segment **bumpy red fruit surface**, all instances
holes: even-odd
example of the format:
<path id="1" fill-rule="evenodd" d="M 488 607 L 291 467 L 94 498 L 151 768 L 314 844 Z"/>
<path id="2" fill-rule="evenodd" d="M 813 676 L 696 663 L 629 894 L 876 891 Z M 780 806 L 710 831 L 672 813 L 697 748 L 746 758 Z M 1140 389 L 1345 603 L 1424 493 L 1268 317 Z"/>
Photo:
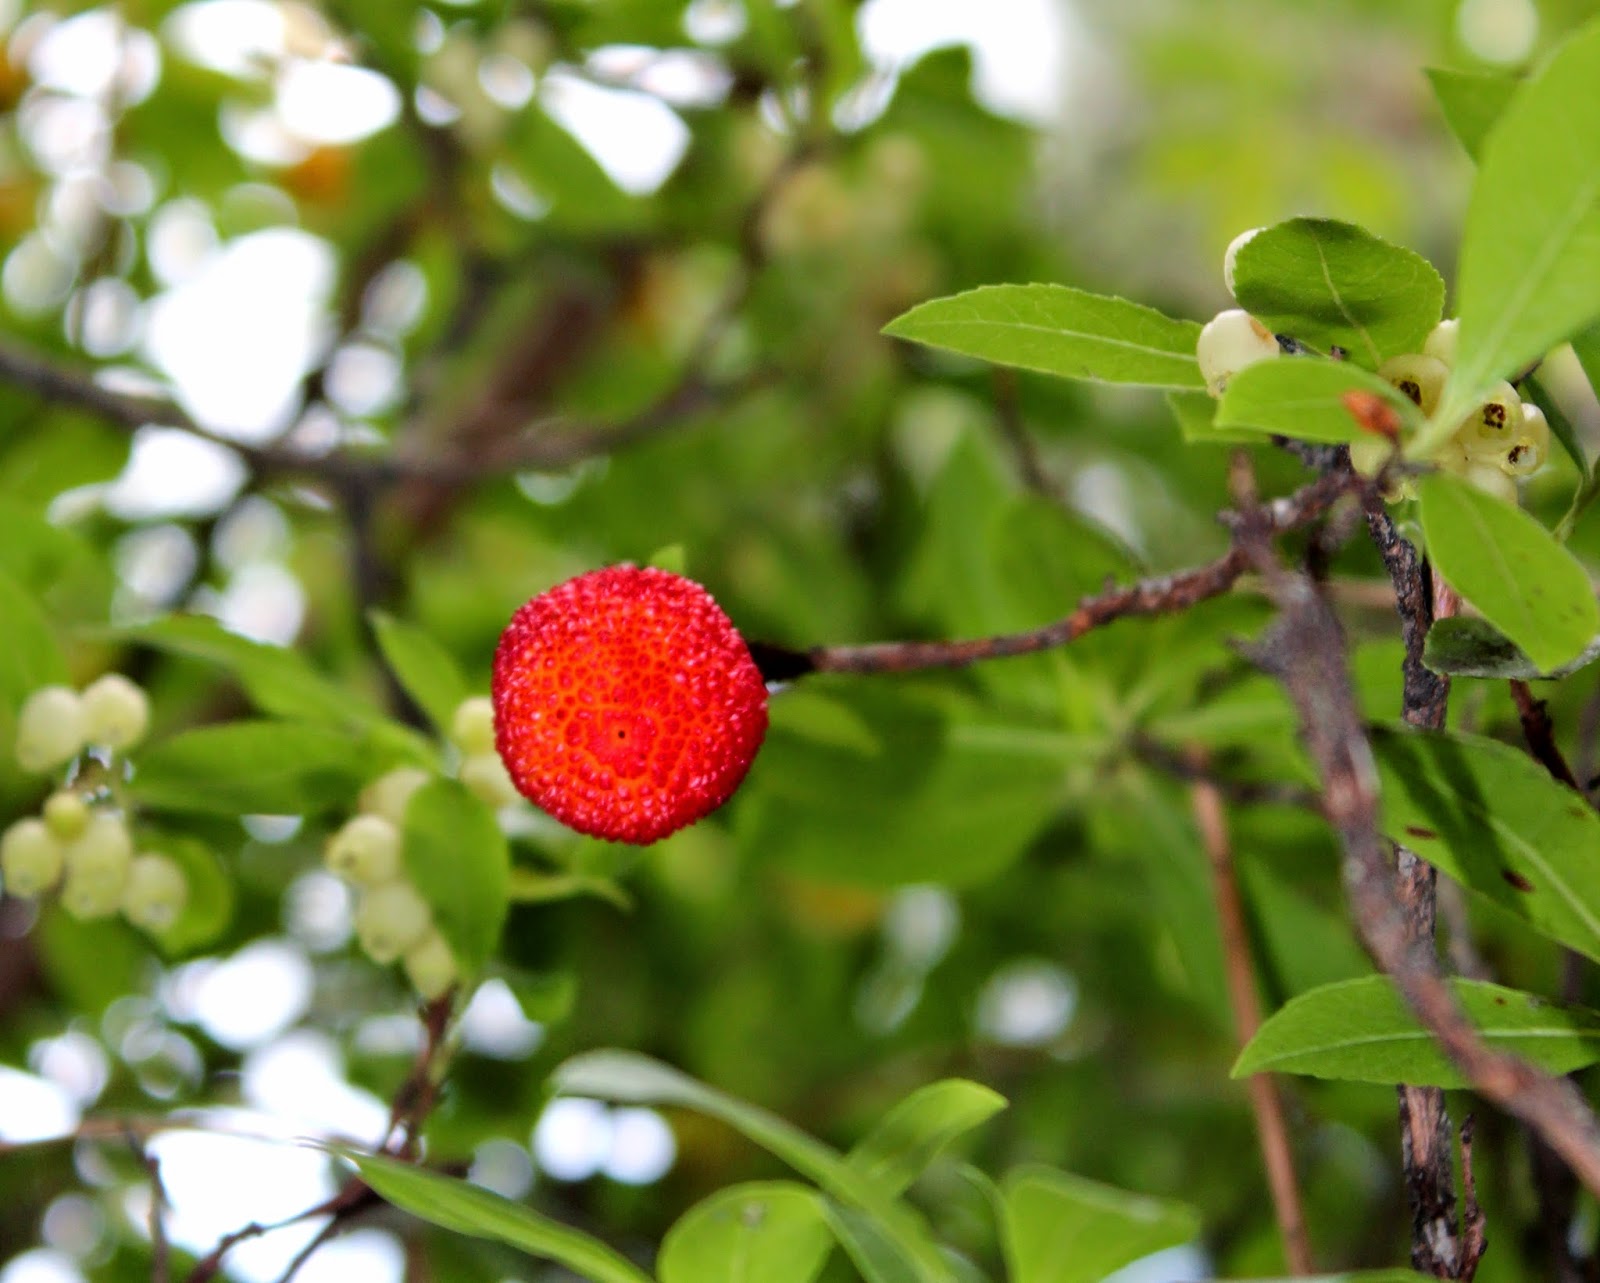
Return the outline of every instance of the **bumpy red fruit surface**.
<path id="1" fill-rule="evenodd" d="M 740 634 L 703 586 L 667 571 L 623 565 L 581 575 L 530 600 L 517 611 L 498 644 L 492 682 L 497 748 L 517 788 L 537 805 L 578 832 L 612 840 L 648 845 L 703 817 L 726 801 L 746 775 L 767 729 L 766 686 Z"/>

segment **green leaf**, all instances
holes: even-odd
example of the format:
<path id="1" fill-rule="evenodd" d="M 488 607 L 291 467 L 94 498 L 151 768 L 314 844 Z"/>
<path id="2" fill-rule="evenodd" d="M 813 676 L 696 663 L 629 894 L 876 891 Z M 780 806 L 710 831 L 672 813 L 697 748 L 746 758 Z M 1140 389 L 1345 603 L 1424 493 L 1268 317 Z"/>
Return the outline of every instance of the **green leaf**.
<path id="1" fill-rule="evenodd" d="M 379 716 L 376 710 L 357 699 L 349 689 L 317 673 L 297 651 L 251 640 L 229 631 L 210 617 L 176 615 L 116 630 L 112 635 L 118 641 L 150 646 L 167 653 L 185 656 L 218 666 L 235 677 L 262 711 L 284 717 L 342 725 L 362 724 Z"/>
<path id="2" fill-rule="evenodd" d="M 1200 328 L 1195 322 L 1173 319 L 1145 306 L 1060 285 L 1036 284 L 991 286 L 920 304 L 885 327 L 885 334 L 1001 364 L 1074 379 L 1181 389 L 1204 388 L 1194 353 Z"/>
<path id="3" fill-rule="evenodd" d="M 337 1153 L 356 1168 L 362 1180 L 385 1201 L 435 1226 L 477 1238 L 500 1242 L 539 1258 L 551 1261 L 594 1283 L 652 1283 L 649 1276 L 613 1249 L 598 1240 L 475 1185 L 388 1158 L 336 1148 Z"/>
<path id="4" fill-rule="evenodd" d="M 1600 820 L 1582 796 L 1558 782 L 1524 752 L 1492 740 L 1460 733 L 1424 732 L 1382 727 L 1373 729 L 1372 741 L 1382 780 L 1383 823 L 1387 833 L 1460 882 L 1523 919 L 1536 930 L 1592 958 L 1600 959 L 1600 840 Z"/>
<path id="5" fill-rule="evenodd" d="M 987 1087 L 966 1080 L 950 1079 L 926 1085 L 897 1103 L 848 1154 L 846 1161 L 893 1196 L 902 1193 L 949 1143 L 987 1120 L 1006 1107 L 1006 1099 Z"/>
<path id="6" fill-rule="evenodd" d="M 441 731 L 448 731 L 457 708 L 467 696 L 466 684 L 454 659 L 432 636 L 416 627 L 375 609 L 370 616 L 376 639 L 387 663 L 408 694 Z"/>
<path id="7" fill-rule="evenodd" d="M 1218 401 L 1205 392 L 1173 391 L 1165 394 L 1167 403 L 1177 422 L 1184 441 L 1190 444 L 1261 444 L 1260 433 L 1246 430 L 1226 429 L 1217 426 L 1216 417 Z"/>
<path id="8" fill-rule="evenodd" d="M 64 657 L 45 612 L 34 597 L 6 572 L 0 570 L 0 621 L 4 621 L 4 640 L 0 647 L 0 709 L 8 713 L 18 710 L 29 694 L 43 686 L 67 683 L 68 672 Z M 10 741 L 0 746 L 0 759 L 12 766 Z"/>
<path id="9" fill-rule="evenodd" d="M 1442 314 L 1444 283 L 1429 261 L 1412 251 L 1382 240 L 1354 224 L 1325 219 L 1298 218 L 1262 230 L 1240 249 L 1235 260 L 1233 291 L 1241 306 L 1276 333 L 1289 335 L 1320 352 L 1341 346 L 1352 361 L 1371 370 L 1393 355 L 1417 351 Z"/>
<path id="10" fill-rule="evenodd" d="M 136 772 L 127 789 L 135 800 L 155 810 L 219 814 L 308 814 L 353 798 L 362 762 L 351 736 L 326 727 L 274 721 L 241 721 L 187 731 L 140 750 L 136 756 Z"/>
<path id="11" fill-rule="evenodd" d="M 869 1215 L 851 1207 L 827 1200 L 824 1209 L 828 1224 L 866 1283 L 916 1283 L 919 1276 L 895 1246 L 880 1224 Z"/>
<path id="12" fill-rule="evenodd" d="M 1349 392 L 1364 392 L 1379 397 L 1396 411 L 1405 434 L 1421 424 L 1416 405 L 1386 381 L 1346 361 L 1332 361 L 1314 357 L 1266 360 L 1232 375 L 1218 407 L 1216 422 L 1220 428 L 1252 431 L 1317 442 L 1346 443 L 1367 435 L 1342 398 Z"/>
<path id="13" fill-rule="evenodd" d="M 461 968 L 469 975 L 480 971 L 496 948 L 509 904 L 510 863 L 506 840 L 491 809 L 454 780 L 436 779 L 415 792 L 406 810 L 403 851 L 406 869 L 415 887 L 432 908 L 437 926 L 449 944 Z"/>
<path id="14" fill-rule="evenodd" d="M 1432 1283 L 1428 1277 L 1408 1270 L 1398 1268 L 1331 1275 L 1297 1276 L 1293 1278 L 1261 1279 L 1251 1280 L 1250 1283 Z"/>
<path id="15" fill-rule="evenodd" d="M 656 1267 L 661 1283 L 809 1283 L 820 1271 L 834 1245 L 820 1195 L 808 1187 L 792 1182 L 776 1181 L 733 1185 L 707 1197 L 684 1214 L 666 1233 Z"/>
<path id="16" fill-rule="evenodd" d="M 1368 976 L 1327 985 L 1295 997 L 1263 1024 L 1232 1067 L 1235 1078 L 1265 1071 L 1346 1081 L 1460 1088 L 1471 1086 L 1414 1017 L 1390 977 Z M 1449 985 L 1485 1044 L 1494 1050 L 1516 1055 L 1548 1073 L 1561 1075 L 1600 1061 L 1600 1011 L 1551 1003 L 1530 994 L 1484 982 L 1455 979 Z"/>
<path id="17" fill-rule="evenodd" d="M 630 1052 L 603 1050 L 576 1056 L 557 1068 L 550 1081 L 557 1092 L 642 1104 L 678 1106 L 722 1120 L 812 1180 L 834 1198 L 871 1216 L 905 1279 L 921 1283 L 950 1283 L 950 1271 L 924 1226 L 909 1208 L 887 1196 L 882 1189 L 835 1151 L 768 1111 L 713 1089 L 660 1062 Z"/>
<path id="18" fill-rule="evenodd" d="M 1600 630 L 1600 613 L 1585 569 L 1537 520 L 1519 508 L 1482 492 L 1456 476 L 1437 471 L 1418 480 L 1420 514 L 1429 557 L 1451 585 L 1543 669 L 1552 669 L 1580 655 Z"/>
<path id="19" fill-rule="evenodd" d="M 1181 1204 L 1134 1194 L 1047 1167 L 1030 1165 L 1013 1170 L 1003 1182 L 1005 1211 L 1004 1244 L 1011 1283 L 1096 1283 L 1117 1269 L 1152 1252 L 1194 1241 L 1200 1231 L 1199 1213 Z"/>
<path id="20" fill-rule="evenodd" d="M 741 846 L 764 859 L 814 876 L 873 886 L 891 886 L 935 880 L 958 886 L 980 882 L 1019 858 L 1059 807 L 1064 770 L 1099 747 L 1059 731 L 1019 725 L 1017 719 L 962 698 L 905 685 L 816 681 L 773 700 L 768 740 L 738 801 L 737 828 Z"/>
<path id="21" fill-rule="evenodd" d="M 187 898 L 184 909 L 170 927 L 154 937 L 163 953 L 172 958 L 189 955 L 216 941 L 232 920 L 235 898 L 234 881 L 208 844 L 192 837 L 140 834 L 140 850 L 167 855 L 181 867 L 187 880 Z"/>
<path id="22" fill-rule="evenodd" d="M 1485 139 L 1520 85 L 1521 77 L 1503 73 L 1465 72 L 1452 69 L 1430 68 L 1425 71 L 1448 126 L 1474 161 L 1479 157 Z"/>
<path id="23" fill-rule="evenodd" d="M 1600 113 L 1594 110 L 1594 85 L 1600 78 L 1600 24 L 1590 24 L 1565 43 L 1538 74 L 1518 88 L 1484 142 L 1463 232 L 1457 288 L 1461 324 L 1453 373 L 1437 416 L 1439 433 L 1461 420 L 1483 389 L 1539 358 L 1600 314 Z"/>
<path id="24" fill-rule="evenodd" d="M 1545 670 L 1536 665 L 1511 641 L 1485 620 L 1468 616 L 1452 616 L 1436 621 L 1430 629 L 1424 646 L 1424 662 L 1433 671 L 1443 675 L 1522 680 L 1561 678 L 1577 671 L 1600 658 L 1600 637 L 1593 638 L 1580 655 L 1568 663 L 1551 670 Z"/>

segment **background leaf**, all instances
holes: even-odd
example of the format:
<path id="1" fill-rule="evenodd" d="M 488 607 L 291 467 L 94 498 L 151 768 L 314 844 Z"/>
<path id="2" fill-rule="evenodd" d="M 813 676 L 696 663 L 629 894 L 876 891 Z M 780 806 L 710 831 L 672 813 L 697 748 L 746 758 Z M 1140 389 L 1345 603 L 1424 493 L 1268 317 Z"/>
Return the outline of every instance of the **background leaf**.
<path id="1" fill-rule="evenodd" d="M 1550 670 L 1579 656 L 1600 631 L 1600 612 L 1586 571 L 1534 518 L 1519 508 L 1482 492 L 1454 475 L 1436 472 L 1417 481 L 1421 519 L 1429 556 L 1446 579 L 1539 667 Z"/>
<path id="2" fill-rule="evenodd" d="M 716 1090 L 648 1057 L 621 1051 L 595 1051 L 570 1059 L 556 1069 L 550 1081 L 557 1092 L 644 1104 L 673 1105 L 693 1110 L 722 1120 L 811 1179 L 832 1196 L 869 1215 L 880 1237 L 883 1252 L 894 1262 L 895 1277 L 918 1283 L 950 1283 L 950 1272 L 925 1229 L 909 1209 L 886 1196 L 878 1185 L 826 1146 L 775 1115 Z"/>
<path id="3" fill-rule="evenodd" d="M 1184 389 L 1204 388 L 1194 354 L 1200 327 L 1193 322 L 1172 319 L 1146 306 L 1056 284 L 986 286 L 966 293 L 921 304 L 885 327 L 885 334 L 997 363 L 1073 379 Z"/>
<path id="4" fill-rule="evenodd" d="M 1267 1019 L 1240 1055 L 1232 1070 L 1235 1078 L 1261 1072 L 1293 1073 L 1321 1078 L 1370 1083 L 1405 1083 L 1457 1088 L 1471 1086 L 1414 1017 L 1389 977 L 1369 976 L 1327 985 L 1299 995 Z M 1527 993 L 1479 981 L 1451 979 L 1450 986 L 1487 1047 L 1521 1057 L 1548 1073 L 1561 1075 L 1600 1061 L 1600 1012 L 1552 1003 Z"/>
<path id="5" fill-rule="evenodd" d="M 471 976 L 481 970 L 497 946 L 509 903 L 510 865 L 506 839 L 489 807 L 452 779 L 435 779 L 414 793 L 406 810 L 403 851 L 406 873 L 433 910 L 435 920 L 464 972 Z"/>
<path id="6" fill-rule="evenodd" d="M 1234 293 L 1240 305 L 1275 333 L 1286 334 L 1323 353 L 1337 344 L 1354 363 L 1372 370 L 1390 355 L 1420 351 L 1423 339 L 1441 317 L 1445 284 L 1431 264 L 1417 253 L 1385 241 L 1356 225 L 1327 219 L 1297 218 L 1261 230 L 1238 251 L 1234 269 Z"/>
<path id="7" fill-rule="evenodd" d="M 1600 846 L 1600 819 L 1580 795 L 1551 779 L 1546 770 L 1525 753 L 1498 742 L 1467 734 L 1374 728 L 1372 741 L 1382 777 L 1384 831 L 1453 877 L 1529 923 L 1534 929 L 1592 958 L 1600 959 L 1600 866 L 1593 854 Z"/>
<path id="8" fill-rule="evenodd" d="M 4 640 L 0 647 L 0 709 L 8 714 L 16 712 L 29 694 L 43 686 L 67 683 L 68 673 L 61 649 L 43 607 L 9 575 L 0 570 L 0 620 L 4 621 Z M 3 747 L 8 770 L 15 767 L 8 738 Z"/>
<path id="9" fill-rule="evenodd" d="M 1043 1166 L 1025 1166 L 1012 1171 L 1003 1183 L 1005 1212 L 1005 1249 L 1012 1283 L 1096 1283 L 1118 1268 L 1153 1252 L 1195 1240 L 1201 1227 L 1197 1213 L 1182 1204 L 1136 1195 Z"/>
<path id="10" fill-rule="evenodd" d="M 386 661 L 408 694 L 442 732 L 448 732 L 456 709 L 467 696 L 466 684 L 451 654 L 425 631 L 381 611 L 374 611 L 371 616 L 374 632 Z"/>
<path id="11" fill-rule="evenodd" d="M 241 814 L 308 815 L 349 799 L 356 791 L 357 772 L 362 769 L 352 736 L 320 726 L 265 720 L 232 722 L 183 732 L 139 751 L 129 794 L 142 805 L 158 810 L 237 816 Z"/>
<path id="12" fill-rule="evenodd" d="M 811 1189 L 793 1182 L 755 1182 L 730 1186 L 698 1202 L 676 1222 L 665 1237 L 656 1267 L 660 1283 L 809 1283 L 820 1271 L 834 1245 L 820 1195 Z"/>
<path id="13" fill-rule="evenodd" d="M 533 1256 L 556 1262 L 592 1283 L 652 1283 L 651 1277 L 602 1242 L 478 1186 L 388 1158 L 345 1150 L 336 1150 L 385 1201 L 435 1226 L 471 1236 L 499 1241 Z"/>
<path id="14" fill-rule="evenodd" d="M 992 1089 L 958 1078 L 927 1084 L 896 1104 L 850 1152 L 846 1161 L 893 1196 L 903 1192 L 948 1144 L 1004 1109 L 1007 1101 Z"/>

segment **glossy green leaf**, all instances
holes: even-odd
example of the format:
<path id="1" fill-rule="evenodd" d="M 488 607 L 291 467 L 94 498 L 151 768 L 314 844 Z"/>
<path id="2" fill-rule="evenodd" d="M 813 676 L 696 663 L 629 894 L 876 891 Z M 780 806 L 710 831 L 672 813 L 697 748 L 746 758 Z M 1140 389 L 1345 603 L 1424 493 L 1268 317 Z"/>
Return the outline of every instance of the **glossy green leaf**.
<path id="1" fill-rule="evenodd" d="M 1294 998 L 1265 1021 L 1238 1058 L 1232 1070 L 1234 1078 L 1262 1072 L 1290 1073 L 1327 1079 L 1386 1084 L 1395 1083 L 1460 1088 L 1470 1085 L 1412 1014 L 1392 980 L 1384 976 L 1367 976 L 1323 986 Z M 1450 987 L 1487 1047 L 1519 1057 L 1551 1074 L 1562 1075 L 1600 1061 L 1600 1012 L 1552 1003 L 1527 993 L 1484 982 L 1456 979 Z"/>
<path id="2" fill-rule="evenodd" d="M 465 681 L 453 657 L 429 633 L 380 611 L 373 611 L 371 620 L 377 640 L 386 661 L 407 693 L 441 731 L 448 731 L 456 709 L 468 694 Z"/>
<path id="3" fill-rule="evenodd" d="M 1600 820 L 1582 796 L 1558 782 L 1522 750 L 1488 739 L 1459 733 L 1421 732 L 1379 727 L 1371 738 L 1382 778 L 1384 831 L 1460 882 L 1525 920 L 1536 930 L 1594 959 L 1600 957 Z"/>
<path id="4" fill-rule="evenodd" d="M 958 1078 L 927 1084 L 896 1104 L 848 1154 L 846 1161 L 893 1196 L 903 1192 L 950 1142 L 981 1124 L 1006 1107 L 1006 1098 L 979 1084 Z"/>
<path id="5" fill-rule="evenodd" d="M 666 1233 L 656 1266 L 660 1283 L 809 1283 L 821 1270 L 834 1243 L 819 1193 L 794 1182 L 741 1183 L 718 1191 L 691 1208 Z"/>
<path id="6" fill-rule="evenodd" d="M 1600 658 L 1600 637 L 1591 640 L 1582 653 L 1570 662 L 1550 670 L 1544 670 L 1534 663 L 1511 641 L 1485 620 L 1470 616 L 1454 616 L 1436 621 L 1430 629 L 1425 642 L 1424 662 L 1433 672 L 1453 676 L 1527 680 L 1568 676 Z"/>
<path id="7" fill-rule="evenodd" d="M 0 570 L 0 621 L 4 621 L 4 640 L 0 647 L 0 710 L 15 712 L 32 692 L 43 686 L 66 683 L 68 675 L 64 657 L 48 618 L 38 601 L 8 574 Z M 1 745 L 8 768 L 12 766 L 10 744 Z"/>
<path id="8" fill-rule="evenodd" d="M 1422 340 L 1441 317 L 1445 284 L 1430 262 L 1414 252 L 1383 240 L 1353 224 L 1326 219 L 1297 218 L 1261 230 L 1239 250 L 1235 262 L 1232 289 L 1241 306 L 1276 333 L 1289 335 L 1318 351 L 1343 348 L 1351 361 L 1372 370 L 1391 355 L 1420 351 Z"/>
<path id="9" fill-rule="evenodd" d="M 1144 305 L 1059 285 L 994 285 L 918 305 L 885 327 L 884 334 L 1001 364 L 1074 379 L 1181 389 L 1204 388 L 1194 354 L 1200 327 L 1193 322 L 1170 318 Z"/>
<path id="10" fill-rule="evenodd" d="M 1461 419 L 1483 388 L 1531 363 L 1600 315 L 1600 113 L 1594 110 L 1594 86 L 1600 79 L 1600 24 L 1591 24 L 1565 43 L 1543 69 L 1518 89 L 1485 139 L 1463 233 L 1457 289 L 1461 324 L 1455 366 L 1438 416 L 1441 432 Z"/>
<path id="11" fill-rule="evenodd" d="M 1518 507 L 1482 492 L 1456 476 L 1437 471 L 1417 481 L 1421 520 L 1429 556 L 1438 571 L 1497 628 L 1521 648 L 1538 667 L 1551 669 L 1575 659 L 1600 632 L 1600 613 L 1585 569 L 1536 519 Z"/>
<path id="12" fill-rule="evenodd" d="M 1429 68 L 1426 73 L 1447 124 L 1470 156 L 1477 160 L 1488 133 L 1504 111 L 1521 82 L 1521 77 L 1503 73 L 1467 72 L 1453 69 Z"/>
<path id="13" fill-rule="evenodd" d="M 1402 1268 L 1312 1276 L 1297 1276 L 1293 1278 L 1259 1279 L 1250 1280 L 1249 1283 L 1430 1283 L 1428 1277 Z"/>
<path id="14" fill-rule="evenodd" d="M 406 810 L 403 853 L 407 874 L 433 910 L 436 925 L 452 948 L 459 966 L 469 975 L 480 971 L 497 946 L 509 904 L 510 861 L 506 840 L 491 809 L 454 780 L 435 779 L 414 793 Z"/>
<path id="15" fill-rule="evenodd" d="M 1231 377 L 1218 407 L 1216 421 L 1219 427 L 1277 435 L 1315 442 L 1346 443 L 1368 435 L 1343 399 L 1351 392 L 1364 392 L 1380 398 L 1395 410 L 1406 433 L 1421 424 L 1418 409 L 1406 396 L 1384 380 L 1348 362 L 1308 358 L 1280 358 L 1251 365 Z"/>
<path id="16" fill-rule="evenodd" d="M 724 1094 L 660 1062 L 631 1052 L 604 1050 L 576 1056 L 557 1068 L 551 1081 L 556 1092 L 643 1104 L 675 1106 L 694 1110 L 727 1123 L 813 1181 L 835 1199 L 871 1216 L 903 1277 L 918 1283 L 951 1283 L 949 1270 L 925 1227 L 910 1209 L 886 1195 L 880 1187 L 835 1151 L 771 1112 Z"/>
<path id="17" fill-rule="evenodd" d="M 477 1238 L 501 1242 L 530 1255 L 554 1262 L 592 1283 L 652 1283 L 650 1276 L 601 1241 L 466 1181 L 387 1158 L 345 1150 L 335 1150 L 355 1167 L 363 1181 L 388 1203 L 438 1227 Z"/>
<path id="18" fill-rule="evenodd" d="M 1005 1211 L 1004 1244 L 1011 1283 L 1096 1283 L 1117 1269 L 1152 1252 L 1194 1241 L 1200 1230 L 1199 1214 L 1185 1205 L 1131 1193 L 1044 1166 L 1027 1166 L 1012 1170 L 1003 1183 Z"/>
<path id="19" fill-rule="evenodd" d="M 128 787 L 133 799 L 155 810 L 220 814 L 306 814 L 349 801 L 354 795 L 362 765 L 351 736 L 326 727 L 275 721 L 243 721 L 192 729 L 142 749 L 136 755 L 136 773 Z"/>

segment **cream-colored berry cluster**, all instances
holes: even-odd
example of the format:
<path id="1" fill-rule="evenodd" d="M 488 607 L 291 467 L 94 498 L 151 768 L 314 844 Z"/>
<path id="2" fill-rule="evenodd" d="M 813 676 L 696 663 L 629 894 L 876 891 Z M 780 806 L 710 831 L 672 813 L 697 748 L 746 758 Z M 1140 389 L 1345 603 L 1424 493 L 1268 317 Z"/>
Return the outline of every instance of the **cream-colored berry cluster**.
<path id="1" fill-rule="evenodd" d="M 7 893 L 32 899 L 58 891 L 61 908 L 78 919 L 89 920 L 121 914 L 136 926 L 156 934 L 170 928 L 188 903 L 188 882 L 182 867 L 169 856 L 153 852 L 136 853 L 129 817 L 115 794 L 119 758 L 142 740 L 149 724 L 149 704 L 143 689 L 119 674 L 106 674 L 80 693 L 63 686 L 41 687 L 25 701 L 18 718 L 15 754 L 24 771 L 36 774 L 62 772 L 62 785 L 48 797 L 39 815 L 18 820 L 0 834 L 0 870 Z M 109 767 L 98 775 L 74 770 L 79 758 L 90 749 Z"/>
<path id="2" fill-rule="evenodd" d="M 375 778 L 360 794 L 357 814 L 330 837 L 325 849 L 325 865 L 357 888 L 356 934 L 360 947 L 374 961 L 384 966 L 400 961 L 412 986 L 427 1001 L 441 996 L 459 979 L 459 965 L 435 924 L 429 906 L 404 874 L 403 837 L 406 810 L 414 793 L 435 777 L 424 769 L 404 765 Z M 458 776 L 463 786 L 496 810 L 521 799 L 494 748 L 493 711 L 487 697 L 464 700 L 453 715 L 450 739 L 460 754 Z"/>
<path id="3" fill-rule="evenodd" d="M 1518 501 L 1517 478 L 1530 475 L 1545 463 L 1549 455 L 1550 431 L 1546 417 L 1537 405 L 1523 401 L 1510 383 L 1496 383 L 1427 461 L 1442 469 L 1461 476 L 1477 488 L 1513 504 Z M 1377 372 L 1416 404 L 1425 416 L 1431 415 L 1438 406 L 1454 360 L 1458 321 L 1446 320 L 1437 325 L 1425 341 L 1422 352 L 1391 357 Z M 1352 466 L 1360 475 L 1375 476 L 1393 454 L 1394 444 L 1376 436 L 1355 441 L 1350 448 Z M 1403 484 L 1394 494 L 1402 497 L 1407 490 Z"/>

